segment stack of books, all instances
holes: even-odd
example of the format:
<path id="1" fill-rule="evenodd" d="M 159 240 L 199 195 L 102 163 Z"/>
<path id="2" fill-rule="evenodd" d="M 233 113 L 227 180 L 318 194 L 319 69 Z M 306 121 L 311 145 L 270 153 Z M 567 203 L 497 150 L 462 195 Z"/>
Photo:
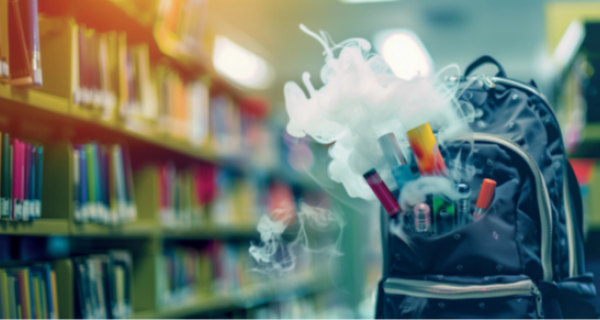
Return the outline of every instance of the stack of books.
<path id="1" fill-rule="evenodd" d="M 9 133 L 0 133 L 0 148 L 1 152 L 0 161 L 0 206 L 1 204 L 0 216 L 2 219 L 27 221 L 36 219 L 41 217 L 41 206 L 43 179 L 43 153 L 44 149 L 41 145 L 34 143 L 22 141 L 16 138 L 11 139 Z"/>
<path id="2" fill-rule="evenodd" d="M 131 301 L 132 262 L 130 253 L 122 251 L 114 251 L 104 255 L 95 255 L 73 258 L 75 276 L 75 280 L 76 302 L 75 300 L 76 317 L 84 319 L 119 319 L 130 318 L 132 313 Z"/>
<path id="3" fill-rule="evenodd" d="M 30 266 L 0 269 L 0 315 L 5 319 L 57 319 L 58 311 L 58 304 L 57 285 L 55 273 L 49 264 L 38 264 Z"/>
<path id="4" fill-rule="evenodd" d="M 73 155 L 73 187 L 74 217 L 76 222 L 90 222 L 104 224 L 117 224 L 135 220 L 137 215 L 134 198 L 130 156 L 127 149 L 117 145 L 102 145 L 95 143 L 91 143 L 74 146 Z"/>
<path id="5" fill-rule="evenodd" d="M 0 0 L 0 74 L 4 80 L 14 86 L 29 87 L 42 86 L 42 77 L 41 58 L 39 37 L 37 0 Z"/>

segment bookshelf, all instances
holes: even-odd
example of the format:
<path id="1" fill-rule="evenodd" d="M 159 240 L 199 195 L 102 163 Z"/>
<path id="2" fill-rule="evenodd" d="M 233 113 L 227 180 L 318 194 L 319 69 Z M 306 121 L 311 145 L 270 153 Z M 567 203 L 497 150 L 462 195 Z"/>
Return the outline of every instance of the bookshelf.
<path id="1" fill-rule="evenodd" d="M 0 81 L 0 130 L 22 139 L 40 142 L 44 147 L 44 171 L 41 218 L 34 221 L 0 221 L 0 237 L 12 239 L 20 246 L 18 256 L 7 258 L 6 268 L 16 265 L 28 267 L 40 262 L 50 264 L 56 276 L 59 318 L 75 318 L 80 316 L 81 259 L 108 259 L 116 252 L 127 252 L 131 260 L 131 272 L 120 284 L 130 289 L 130 304 L 133 318 L 185 318 L 213 312 L 246 309 L 281 299 L 312 295 L 330 289 L 332 285 L 328 272 L 314 268 L 303 268 L 301 272 L 284 280 L 252 277 L 247 262 L 237 267 L 235 279 L 227 279 L 233 272 L 217 270 L 217 265 L 231 263 L 232 257 L 247 261 L 249 240 L 260 238 L 256 228 L 256 212 L 252 212 L 248 199 L 236 195 L 249 186 L 238 186 L 238 181 L 260 178 L 304 190 L 319 190 L 308 179 L 279 166 L 252 161 L 250 152 L 244 148 L 218 149 L 219 142 L 194 143 L 191 138 L 183 138 L 161 128 L 157 120 L 132 121 L 133 116 L 120 114 L 121 104 L 115 104 L 112 114 L 83 102 L 78 99 L 81 71 L 78 61 L 79 28 L 101 33 L 118 32 L 127 35 L 127 45 L 147 45 L 149 64 L 153 68 L 163 63 L 186 79 L 196 77 L 195 81 L 208 84 L 207 109 L 213 97 L 224 96 L 231 100 L 237 113 L 245 93 L 219 76 L 212 66 L 210 55 L 203 51 L 193 52 L 183 50 L 161 30 L 155 11 L 137 12 L 136 4 L 146 7 L 158 6 L 158 1 L 92 0 L 88 1 L 66 0 L 59 3 L 40 2 L 40 46 L 43 74 L 43 86 L 34 88 L 15 87 Z M 138 212 L 132 221 L 102 224 L 97 221 L 76 222 L 77 207 L 74 203 L 79 191 L 75 182 L 79 173 L 76 159 L 82 145 L 90 142 L 127 147 L 133 150 L 136 166 L 131 168 L 132 194 Z M 219 211 L 213 208 L 214 203 L 202 204 L 202 223 L 166 227 L 157 189 L 160 182 L 154 171 L 144 171 L 144 165 L 158 165 L 171 162 L 184 173 L 192 167 L 206 164 L 233 171 L 235 194 L 219 200 L 235 202 Z M 184 286 L 194 292 L 180 303 L 164 303 L 163 298 L 164 282 L 174 281 L 164 271 L 168 263 L 186 264 L 191 262 L 198 264 L 196 271 L 204 276 L 204 263 L 213 264 L 206 273 L 226 283 L 228 290 L 224 290 L 210 278 L 208 285 L 203 278 Z M 60 252 L 19 260 L 24 255 L 21 251 L 56 238 L 61 239 L 68 247 Z M 227 214 L 229 210 L 236 211 L 229 220 L 217 222 L 215 217 Z M 100 17 L 109 16 L 117 23 L 108 22 Z"/>
<path id="2" fill-rule="evenodd" d="M 137 313 L 132 316 L 136 319 L 164 319 L 183 318 L 194 314 L 198 314 L 216 311 L 242 309 L 268 301 L 274 301 L 291 296 L 298 297 L 320 291 L 328 288 L 330 279 L 324 276 L 324 273 L 318 274 L 314 272 L 304 274 L 288 280 L 287 278 L 284 285 L 274 280 L 267 281 L 266 283 L 241 290 L 242 292 L 235 294 L 219 296 L 206 296 L 195 300 L 189 301 L 185 304 L 176 308 L 168 308 L 163 310 Z"/>

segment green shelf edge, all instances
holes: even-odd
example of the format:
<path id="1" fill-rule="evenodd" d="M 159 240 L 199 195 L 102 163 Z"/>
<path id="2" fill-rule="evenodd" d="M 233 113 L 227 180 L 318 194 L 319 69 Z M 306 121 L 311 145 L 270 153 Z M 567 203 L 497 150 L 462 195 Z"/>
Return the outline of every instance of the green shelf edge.
<path id="1" fill-rule="evenodd" d="M 282 297 L 287 297 L 312 294 L 325 290 L 333 286 L 331 279 L 325 276 L 328 273 L 314 271 L 309 274 L 296 276 L 292 280 L 287 280 L 282 285 L 282 282 L 273 280 L 266 284 L 249 286 L 250 288 L 242 289 L 243 293 L 218 296 L 210 296 L 200 297 L 178 306 L 174 306 L 155 311 L 146 311 L 134 313 L 131 318 L 138 319 L 155 319 L 182 318 L 213 311 L 232 310 L 248 308 L 266 301 L 274 301 Z M 296 294 L 297 290 L 301 294 Z"/>
<path id="2" fill-rule="evenodd" d="M 61 235 L 69 235 L 69 226 L 66 220 L 62 219 L 41 219 L 33 221 L 18 221 L 0 220 L 0 235 L 29 235 L 38 236 Z"/>

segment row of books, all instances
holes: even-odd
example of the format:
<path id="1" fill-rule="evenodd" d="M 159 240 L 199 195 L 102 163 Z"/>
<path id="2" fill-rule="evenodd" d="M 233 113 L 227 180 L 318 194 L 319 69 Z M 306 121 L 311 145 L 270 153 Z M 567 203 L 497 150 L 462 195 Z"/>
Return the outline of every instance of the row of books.
<path id="1" fill-rule="evenodd" d="M 110 119 L 115 117 L 117 109 L 122 117 L 137 117 L 149 119 L 156 117 L 156 95 L 151 81 L 149 51 L 147 44 L 127 45 L 127 33 L 118 31 L 99 32 L 81 25 L 74 25 L 71 28 L 77 31 L 77 37 L 72 38 L 74 48 L 78 48 L 73 56 L 73 68 L 78 69 L 78 73 L 74 73 L 73 86 L 73 102 L 79 107 L 101 110 L 104 117 Z M 51 25 L 58 20 L 65 20 L 62 18 L 44 18 L 42 26 Z"/>
<path id="2" fill-rule="evenodd" d="M 159 176 L 159 183 L 158 187 L 160 198 L 160 215 L 163 225 L 167 227 L 183 227 L 188 226 L 192 227 L 202 225 L 205 221 L 204 214 L 207 203 L 211 202 L 215 195 L 214 183 L 216 172 L 216 168 L 212 165 L 195 166 L 186 170 L 177 170 L 173 164 L 169 162 L 158 166 Z"/>
<path id="3" fill-rule="evenodd" d="M 16 138 L 11 139 L 9 133 L 0 133 L 1 138 L 0 141 L 1 151 L 0 164 L 0 216 L 2 219 L 15 220 L 33 220 L 41 217 L 41 206 L 43 179 L 43 155 L 44 147 L 38 144 L 22 141 Z"/>
<path id="4" fill-rule="evenodd" d="M 3 319 L 57 319 L 58 311 L 58 301 L 56 275 L 49 264 L 37 264 L 31 266 L 17 267 L 5 269 L 0 269 L 0 314 Z"/>
<path id="5" fill-rule="evenodd" d="M 251 268 L 251 263 L 248 253 L 247 246 L 217 241 L 211 241 L 203 248 L 199 249 L 191 247 L 173 247 L 165 249 L 164 253 L 158 257 L 157 281 L 160 304 L 164 307 L 184 304 L 206 294 L 221 295 L 241 293 L 253 283 L 255 274 L 248 272 Z"/>
<path id="6" fill-rule="evenodd" d="M 103 145 L 96 143 L 74 145 L 73 156 L 73 187 L 74 217 L 76 222 L 90 222 L 104 224 L 115 224 L 136 220 L 136 208 L 134 198 L 131 165 L 130 157 L 127 148 L 123 148 L 119 145 Z"/>
<path id="7" fill-rule="evenodd" d="M 169 133 L 176 138 L 189 140 L 193 145 L 199 145 L 203 143 L 207 140 L 209 132 L 209 100 L 210 96 L 208 79 L 199 79 L 185 80 L 179 72 L 165 65 L 158 65 L 155 70 L 156 88 L 158 103 L 158 111 L 157 118 L 159 128 L 163 131 Z"/>
<path id="8" fill-rule="evenodd" d="M 114 251 L 104 254 L 78 257 L 73 258 L 73 262 L 75 273 L 75 314 L 76 318 L 85 319 L 121 319 L 130 318 L 132 313 L 131 300 L 132 260 L 130 253 L 123 251 Z"/>
<path id="9" fill-rule="evenodd" d="M 127 44 L 127 33 L 119 31 L 99 32 L 78 24 L 72 19 L 61 17 L 49 17 L 43 16 L 40 21 L 41 39 L 41 52 L 48 61 L 53 61 L 60 57 L 64 57 L 61 65 L 68 64 L 71 68 L 70 77 L 65 77 L 58 83 L 50 80 L 59 77 L 54 73 L 60 70 L 53 65 L 48 66 L 52 72 L 47 72 L 47 86 L 41 87 L 42 91 L 72 99 L 76 108 L 96 110 L 107 120 L 122 121 L 130 128 L 144 130 L 150 129 L 190 142 L 195 145 L 210 144 L 213 140 L 212 146 L 230 152 L 236 151 L 243 139 L 243 116 L 235 102 L 224 92 L 211 98 L 211 82 L 208 76 L 192 76 L 173 66 L 167 61 L 151 64 L 148 44 Z M 61 77 L 66 71 L 61 70 Z"/>
<path id="10" fill-rule="evenodd" d="M 208 6 L 208 0 L 161 0 L 158 12 L 160 29 L 163 37 L 168 37 L 177 42 L 179 46 L 183 46 L 189 52 L 200 50 L 203 42 L 206 21 L 206 17 Z"/>
<path id="11" fill-rule="evenodd" d="M 4 80 L 12 85 L 28 87 L 42 85 L 42 76 L 38 21 L 38 15 L 37 0 L 0 0 L 0 74 Z"/>

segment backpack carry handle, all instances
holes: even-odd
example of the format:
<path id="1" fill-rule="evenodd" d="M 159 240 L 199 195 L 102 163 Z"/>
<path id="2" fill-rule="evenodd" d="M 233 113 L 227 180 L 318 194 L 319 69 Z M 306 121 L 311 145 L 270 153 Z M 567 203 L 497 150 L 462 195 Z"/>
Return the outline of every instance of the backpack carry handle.
<path id="1" fill-rule="evenodd" d="M 471 74 L 474 70 L 485 64 L 491 64 L 495 65 L 498 69 L 498 73 L 496 75 L 497 77 L 501 77 L 505 78 L 506 74 L 503 68 L 497 60 L 496 60 L 492 57 L 488 55 L 485 55 L 480 57 L 473 62 L 466 68 L 464 76 L 466 77 Z"/>

